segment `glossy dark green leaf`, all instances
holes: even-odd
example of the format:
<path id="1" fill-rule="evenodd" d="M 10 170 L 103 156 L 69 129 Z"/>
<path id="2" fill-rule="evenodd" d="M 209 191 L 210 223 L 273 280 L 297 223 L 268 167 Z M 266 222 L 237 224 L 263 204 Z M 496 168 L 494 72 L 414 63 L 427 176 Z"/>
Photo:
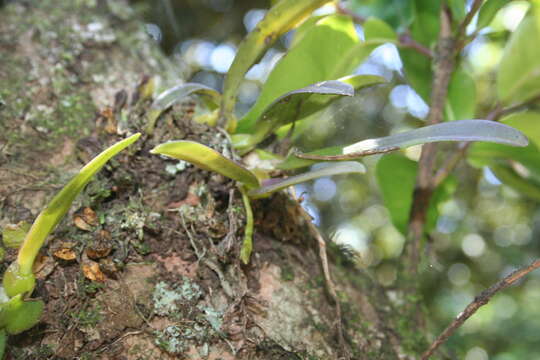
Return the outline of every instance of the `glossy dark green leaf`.
<path id="1" fill-rule="evenodd" d="M 147 122 L 146 132 L 152 134 L 155 124 L 161 113 L 173 105 L 173 104 L 181 102 L 191 95 L 201 95 L 208 98 L 207 104 L 211 110 L 216 109 L 221 99 L 221 94 L 215 90 L 202 84 L 194 83 L 185 83 L 170 88 L 158 95 L 151 105 L 147 115 Z"/>
<path id="2" fill-rule="evenodd" d="M 380 0 L 374 1 L 354 0 L 349 2 L 345 2 L 346 6 L 350 4 L 352 10 L 356 13 L 362 16 L 367 17 L 373 16 L 381 19 L 390 24 L 394 28 L 396 29 L 409 26 L 414 17 L 414 8 L 415 6 L 414 1 L 394 0 Z"/>
<path id="3" fill-rule="evenodd" d="M 353 23 L 350 18 L 342 15 L 331 15 L 318 20 L 314 26 L 307 30 L 300 41 L 283 56 L 273 69 L 262 89 L 260 95 L 255 104 L 245 116 L 239 121 L 237 132 L 242 133 L 251 133 L 257 121 L 268 106 L 281 96 L 291 91 L 299 89 L 321 81 L 337 79 L 349 74 L 357 64 L 348 63 L 346 67 L 341 66 L 336 70 L 337 64 L 341 64 L 341 60 L 347 52 L 360 42 Z"/>
<path id="4" fill-rule="evenodd" d="M 393 224 L 403 235 L 407 235 L 409 219 L 413 199 L 414 187 L 415 189 L 418 166 L 417 162 L 411 160 L 400 154 L 386 154 L 377 162 L 376 169 L 376 177 L 384 203 L 389 212 Z M 450 177 L 436 190 L 431 198 L 427 215 L 426 231 L 429 232 L 436 224 L 438 216 L 437 204 L 447 199 L 455 189 L 456 185 L 455 179 Z"/>
<path id="5" fill-rule="evenodd" d="M 478 15 L 477 25 L 477 29 L 481 29 L 489 25 L 492 21 L 499 10 L 510 2 L 509 0 L 488 0 L 483 3 L 480 9 Z"/>
<path id="6" fill-rule="evenodd" d="M 241 183 L 251 188 L 258 187 L 259 182 L 256 176 L 246 168 L 227 158 L 211 148 L 196 142 L 190 141 L 182 140 L 180 141 L 173 141 L 161 144 L 152 149 L 150 153 L 168 156 L 177 159 L 186 161 L 191 163 L 202 169 L 216 172 Z"/>
<path id="7" fill-rule="evenodd" d="M 517 173 L 511 166 L 502 164 L 498 164 L 494 165 L 491 165 L 490 168 L 494 175 L 504 184 L 509 186 L 515 190 L 528 197 L 535 200 L 540 201 L 540 182 L 536 179 L 528 179 Z"/>
<path id="8" fill-rule="evenodd" d="M 450 121 L 468 119 L 474 118 L 476 103 L 476 83 L 469 73 L 459 67 L 452 75 L 448 89 L 448 98 L 445 110 L 446 119 Z"/>
<path id="9" fill-rule="evenodd" d="M 250 67 L 258 61 L 263 55 L 266 50 L 282 35 L 293 28 L 308 16 L 316 9 L 330 0 L 297 0 L 293 1 L 285 0 L 280 0 L 267 12 L 265 16 L 246 37 L 239 46 L 237 53 L 225 79 L 222 103 L 221 108 L 223 117 L 228 121 L 233 116 L 238 89 L 246 74 Z M 325 80 L 323 77 L 303 84 L 299 84 L 283 91 L 284 92 L 307 85 L 318 81 Z M 282 94 L 278 93 L 275 97 L 271 98 L 270 101 Z"/>
<path id="10" fill-rule="evenodd" d="M 524 189 L 524 186 L 518 186 L 521 182 L 515 179 L 520 176 L 523 182 L 529 181 L 532 187 L 536 183 L 540 183 L 540 113 L 536 112 L 523 112 L 510 115 L 502 119 L 502 122 L 518 129 L 526 134 L 531 140 L 529 145 L 524 148 L 516 148 L 498 144 L 478 143 L 472 145 L 468 152 L 467 159 L 472 166 L 479 167 L 488 166 L 493 169 L 497 168 L 501 175 L 500 180 L 506 184 L 506 179 L 514 184 L 513 187 L 517 189 Z M 515 163 L 519 163 L 525 171 L 518 173 L 512 169 L 508 170 L 508 167 Z M 526 194 L 533 197 L 535 195 Z"/>
<path id="11" fill-rule="evenodd" d="M 414 20 L 411 24 L 410 29 L 410 34 L 413 39 L 428 48 L 432 48 L 438 39 L 439 29 L 439 21 L 440 1 L 424 0 L 414 0 Z M 409 83 L 418 94 L 428 103 L 430 102 L 431 87 L 432 81 L 432 64 L 430 59 L 423 55 L 411 49 L 405 48 L 400 48 L 399 52 L 403 63 L 405 75 Z"/>
<path id="12" fill-rule="evenodd" d="M 453 18 L 456 21 L 461 21 L 464 19 L 466 12 L 466 1 L 464 0 L 448 0 L 448 4 L 451 10 Z"/>
<path id="13" fill-rule="evenodd" d="M 364 36 L 367 41 L 375 40 L 379 40 L 389 42 L 393 42 L 397 41 L 397 35 L 393 28 L 381 19 L 374 17 L 369 17 L 363 24 Z"/>
<path id="14" fill-rule="evenodd" d="M 526 16 L 511 36 L 505 47 L 497 74 L 497 90 L 500 101 L 505 105 L 519 103 L 523 102 L 540 95 L 540 63 L 538 60 L 540 57 L 540 25 L 540 4 L 535 6 L 533 1 L 532 7 Z"/>
<path id="15" fill-rule="evenodd" d="M 300 183 L 327 176 L 352 173 L 365 173 L 366 171 L 365 167 L 361 163 L 353 161 L 344 162 L 329 164 L 321 164 L 319 167 L 308 172 L 282 179 L 270 179 L 263 181 L 262 186 L 259 188 L 250 190 L 248 195 L 253 198 L 265 197 L 272 193 Z"/>

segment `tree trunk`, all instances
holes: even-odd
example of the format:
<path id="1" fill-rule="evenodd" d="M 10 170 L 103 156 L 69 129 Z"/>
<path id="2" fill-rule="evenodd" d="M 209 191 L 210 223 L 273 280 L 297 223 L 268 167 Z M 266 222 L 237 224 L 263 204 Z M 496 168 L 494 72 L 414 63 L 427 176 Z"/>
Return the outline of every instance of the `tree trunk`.
<path id="1" fill-rule="evenodd" d="M 44 299 L 46 307 L 40 324 L 27 332 L 9 339 L 7 359 L 328 359 L 410 359 L 427 345 L 418 330 L 407 328 L 418 306 L 401 298 L 401 290 L 394 288 L 391 302 L 386 291 L 340 251 L 329 245 L 330 266 L 343 316 L 339 320 L 322 272 L 317 240 L 313 237 L 299 203 L 284 194 L 254 202 L 255 219 L 254 251 L 249 266 L 242 266 L 238 256 L 246 219 L 240 195 L 231 181 L 188 165 L 183 171 L 175 162 L 148 154 L 152 147 L 170 139 L 191 139 L 230 152 L 228 138 L 220 131 L 191 121 L 191 109 L 179 105 L 166 112 L 160 119 L 152 136 L 144 135 L 136 145 L 116 158 L 91 182 L 46 244 L 36 268 L 38 284 L 32 296 Z M 144 32 L 133 11 L 124 1 L 85 0 L 69 1 L 40 0 L 19 2 L 0 8 L 0 226 L 32 220 L 57 190 L 92 156 L 127 134 L 144 130 L 152 84 L 181 82 L 180 75 Z M 3 269 L 15 258 L 15 251 L 7 251 Z"/>

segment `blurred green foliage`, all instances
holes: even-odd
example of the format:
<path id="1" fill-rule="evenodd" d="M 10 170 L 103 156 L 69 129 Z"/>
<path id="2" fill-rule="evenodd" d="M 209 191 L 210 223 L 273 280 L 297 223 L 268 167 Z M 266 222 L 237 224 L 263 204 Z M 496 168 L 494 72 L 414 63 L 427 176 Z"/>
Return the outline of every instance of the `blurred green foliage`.
<path id="1" fill-rule="evenodd" d="M 481 291 L 514 269 L 537 257 L 539 248 L 535 242 L 540 230 L 538 162 L 538 139 L 540 135 L 535 103 L 516 106 L 525 101 L 534 100 L 540 93 L 537 46 L 540 41 L 538 1 L 505 1 L 489 0 L 483 2 L 479 15 L 466 30 L 465 46 L 460 54 L 450 85 L 445 117 L 447 121 L 484 117 L 499 107 L 515 107 L 513 111 L 529 108 L 527 112 L 519 112 L 503 117 L 502 121 L 523 131 L 532 141 L 525 150 L 496 144 L 475 144 L 469 151 L 467 160 L 456 169 L 451 187 L 456 190 L 435 199 L 429 242 L 423 245 L 424 267 L 419 280 L 430 315 L 429 324 L 434 333 L 438 333 Z M 432 51 L 438 38 L 440 1 L 353 0 L 343 4 L 347 9 L 368 22 L 356 25 L 358 41 L 352 33 L 349 47 L 363 39 L 383 39 L 384 44 L 370 47 L 368 53 L 361 53 L 361 65 L 349 71 L 386 77 L 388 84 L 359 91 L 354 98 L 343 97 L 309 119 L 317 119 L 293 136 L 296 146 L 305 151 L 350 143 L 416 128 L 423 124 L 431 89 L 433 63 L 431 59 L 409 47 L 399 47 L 399 37 L 405 35 Z M 394 192 L 390 195 L 405 203 L 412 192 L 414 169 L 419 156 L 419 148 L 410 148 L 399 155 L 365 158 L 368 177 L 321 178 L 296 188 L 299 193 L 307 191 L 304 204 L 315 220 L 336 242 L 353 248 L 360 256 L 362 263 L 382 284 L 391 288 L 395 283 L 405 240 L 407 211 L 403 210 L 398 221 L 390 215 L 386 187 Z M 519 284 L 498 295 L 467 322 L 450 341 L 447 350 L 451 355 L 469 360 L 513 360 L 540 357 L 540 345 L 536 339 L 540 324 L 534 320 L 540 312 L 540 274 L 533 273 Z M 208 12 L 209 3 L 228 3 L 229 7 L 206 23 L 201 20 L 198 28 L 178 20 L 178 26 L 192 29 L 164 47 L 172 49 L 188 80 L 202 83 L 220 90 L 224 72 L 218 61 L 225 48 L 235 50 L 240 39 L 250 27 L 248 19 L 264 15 L 263 10 L 252 8 L 269 6 L 245 1 L 224 1 L 218 2 L 185 2 L 181 18 Z M 275 44 L 247 74 L 239 92 L 238 116 L 245 115 L 257 100 L 267 104 L 283 93 L 319 80 L 331 80 L 322 64 L 314 79 L 296 84 L 289 71 L 274 79 L 269 70 L 284 67 L 287 62 L 309 64 L 330 56 L 335 63 L 337 49 L 327 53 L 318 48 L 306 59 L 294 60 L 293 51 L 286 53 L 287 48 L 298 46 L 323 18 L 324 12 L 320 12 L 298 29 L 296 37 L 293 31 Z M 448 1 L 455 31 L 467 13 L 469 1 Z M 287 81 L 271 95 L 259 97 L 260 93 L 268 94 L 263 84 L 280 82 L 284 77 Z M 171 20 L 163 15 L 148 20 L 164 29 Z M 450 156 L 456 148 L 444 145 L 441 158 Z M 386 175 L 372 176 L 386 164 L 390 169 Z M 224 30 L 215 35 L 207 30 L 221 25 Z M 247 24 L 245 28 L 226 27 L 231 22 Z M 387 187 L 381 179 L 391 182 Z"/>

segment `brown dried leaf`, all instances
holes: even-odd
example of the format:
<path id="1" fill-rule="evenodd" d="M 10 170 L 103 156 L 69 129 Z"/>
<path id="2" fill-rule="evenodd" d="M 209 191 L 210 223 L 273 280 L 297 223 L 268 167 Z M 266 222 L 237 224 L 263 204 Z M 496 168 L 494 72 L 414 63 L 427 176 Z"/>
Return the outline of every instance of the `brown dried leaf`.
<path id="1" fill-rule="evenodd" d="M 69 248 L 61 248 L 53 252 L 53 255 L 57 258 L 67 261 L 75 260 L 76 259 L 76 255 L 75 251 Z"/>
<path id="2" fill-rule="evenodd" d="M 106 278 L 104 274 L 102 272 L 100 268 L 99 264 L 93 261 L 87 261 L 82 265 L 82 269 L 84 276 L 88 279 L 93 281 L 104 282 Z"/>

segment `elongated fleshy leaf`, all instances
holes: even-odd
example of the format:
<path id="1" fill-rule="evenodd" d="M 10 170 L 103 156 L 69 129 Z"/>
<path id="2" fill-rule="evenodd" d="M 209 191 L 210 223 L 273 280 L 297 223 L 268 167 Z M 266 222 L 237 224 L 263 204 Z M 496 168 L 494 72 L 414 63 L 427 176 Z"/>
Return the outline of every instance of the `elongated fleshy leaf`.
<path id="1" fill-rule="evenodd" d="M 365 173 L 366 170 L 363 164 L 353 161 L 346 161 L 348 162 L 343 162 L 331 164 L 322 164 L 319 168 L 294 176 L 284 179 L 273 179 L 265 180 L 260 188 L 249 191 L 248 196 L 255 198 L 264 197 L 272 193 L 300 183 L 326 176 L 331 176 L 340 174 L 355 173 Z"/>
<path id="2" fill-rule="evenodd" d="M 27 283 L 26 278 L 32 275 L 32 265 L 39 250 L 48 235 L 54 228 L 67 212 L 76 196 L 82 191 L 85 186 L 100 169 L 114 156 L 137 140 L 141 135 L 138 133 L 113 145 L 101 153 L 83 167 L 80 171 L 51 201 L 46 208 L 42 211 L 34 222 L 26 236 L 18 254 L 17 262 L 12 264 L 8 269 L 4 275 L 4 287 L 7 294 L 11 297 L 23 291 L 29 291 L 33 288 L 33 284 Z M 18 280 L 25 277 L 24 284 L 18 284 Z"/>
<path id="3" fill-rule="evenodd" d="M 239 122 L 237 131 L 241 133 L 252 133 L 256 122 L 268 106 L 281 96 L 291 91 L 299 89 L 321 81 L 334 80 L 350 74 L 358 64 L 350 61 L 340 65 L 349 52 L 360 40 L 350 17 L 334 14 L 321 19 L 313 26 L 306 31 L 301 40 L 284 55 L 274 67 L 263 86 L 255 104 L 242 118 Z"/>
<path id="4" fill-rule="evenodd" d="M 225 79 L 223 96 L 221 109 L 223 118 L 228 122 L 232 117 L 234 110 L 238 89 L 248 69 L 259 60 L 267 49 L 282 35 L 293 28 L 314 10 L 331 0 L 297 0 L 293 1 L 285 0 L 281 0 L 268 11 L 266 15 L 246 37 L 240 45 L 234 60 Z"/>
<path id="5" fill-rule="evenodd" d="M 8 334 L 13 335 L 18 334 L 33 327 L 38 323 L 44 308 L 44 302 L 40 300 L 30 300 L 26 301 L 23 301 L 17 309 L 7 309 L 5 316 L 5 322 L 6 320 L 5 328 Z"/>
<path id="6" fill-rule="evenodd" d="M 209 99 L 207 104 L 211 110 L 216 109 L 221 99 L 220 93 L 213 89 L 202 84 L 194 83 L 185 83 L 169 88 L 156 97 L 151 106 L 147 116 L 148 121 L 147 125 L 146 132 L 150 134 L 152 133 L 156 122 L 161 113 L 174 104 L 183 101 L 187 97 L 194 94 L 203 95 Z"/>
<path id="7" fill-rule="evenodd" d="M 320 116 L 324 116 L 324 106 L 322 109 L 315 113 L 304 117 L 292 124 L 288 124 L 280 127 L 275 132 L 280 139 L 290 134 L 291 127 L 294 125 L 294 132 L 292 135 L 292 139 L 296 138 L 309 128 L 310 126 L 315 125 L 316 119 Z M 380 84 L 387 83 L 386 79 L 382 77 L 374 75 L 350 75 L 338 79 L 338 81 L 343 82 L 350 85 L 354 88 L 355 92 L 368 87 Z M 333 97 L 329 96 L 324 98 L 329 100 L 327 106 L 329 106 L 333 101 L 339 99 L 338 95 Z"/>
<path id="8" fill-rule="evenodd" d="M 396 134 L 385 137 L 365 140 L 343 147 L 331 147 L 300 155 L 306 158 L 296 161 L 287 159 L 279 168 L 290 169 L 309 165 L 316 161 L 342 161 L 380 153 L 388 152 L 412 146 L 426 143 L 448 141 L 482 141 L 522 147 L 527 146 L 528 140 L 521 132 L 507 125 L 487 120 L 460 120 L 422 127 L 414 130 Z"/>
<path id="9" fill-rule="evenodd" d="M 193 141 L 182 140 L 180 141 L 173 141 L 161 144 L 152 149 L 150 153 L 164 155 L 189 162 L 204 170 L 213 171 L 244 184 L 249 188 L 258 187 L 259 183 L 258 179 L 251 171 L 231 160 L 225 157 L 218 152 L 209 147 Z"/>
<path id="10" fill-rule="evenodd" d="M 240 253 L 240 257 L 244 264 L 248 264 L 253 247 L 253 238 L 254 220 L 250 200 L 247 194 L 243 188 L 239 188 L 242 194 L 243 202 L 246 213 L 246 222 L 243 241 Z"/>
<path id="11" fill-rule="evenodd" d="M 540 48 L 538 45 L 540 41 L 540 2 L 533 0 L 531 8 L 516 30 L 512 34 L 505 47 L 497 75 L 497 89 L 500 100 L 504 104 L 513 104 L 526 101 L 540 94 L 540 62 L 537 61 L 540 57 Z"/>
<path id="12" fill-rule="evenodd" d="M 277 99 L 266 108 L 257 121 L 255 125 L 255 133 L 248 137 L 233 137 L 233 143 L 236 148 L 242 151 L 247 151 L 264 139 L 280 126 L 293 122 L 314 113 L 328 105 L 330 102 L 340 96 L 354 96 L 354 88 L 349 84 L 338 81 L 324 81 L 300 89 L 294 90 L 285 94 Z M 243 142 L 238 141 L 237 139 L 243 139 Z"/>

